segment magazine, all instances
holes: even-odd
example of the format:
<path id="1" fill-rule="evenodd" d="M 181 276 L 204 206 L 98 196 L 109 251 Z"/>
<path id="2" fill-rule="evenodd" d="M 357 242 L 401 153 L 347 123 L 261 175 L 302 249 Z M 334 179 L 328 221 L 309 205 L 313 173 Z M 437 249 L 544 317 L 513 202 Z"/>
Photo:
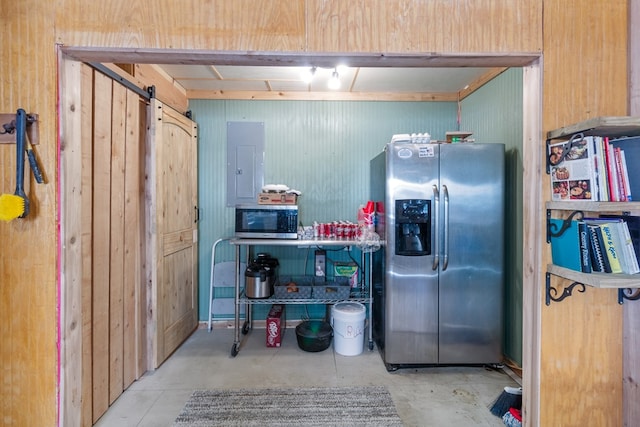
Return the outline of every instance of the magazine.
<path id="1" fill-rule="evenodd" d="M 567 141 L 549 145 L 549 157 L 551 181 L 552 201 L 582 200 L 597 201 L 597 191 L 593 137 L 583 137 L 579 134 Z"/>

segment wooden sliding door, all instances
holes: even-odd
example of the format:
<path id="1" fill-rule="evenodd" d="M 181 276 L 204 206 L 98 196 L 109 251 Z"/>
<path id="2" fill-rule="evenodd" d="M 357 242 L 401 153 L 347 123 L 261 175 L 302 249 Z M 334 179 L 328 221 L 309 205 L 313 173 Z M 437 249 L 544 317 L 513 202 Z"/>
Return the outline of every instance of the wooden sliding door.
<path id="1" fill-rule="evenodd" d="M 140 125 L 145 123 L 145 105 L 137 94 L 99 72 L 92 71 L 93 93 L 91 109 L 86 105 L 87 116 L 83 121 L 87 127 L 92 123 L 91 137 L 83 140 L 84 148 L 93 155 L 84 157 L 86 174 L 83 183 L 91 198 L 86 193 L 86 207 L 91 207 L 90 224 L 84 224 L 91 235 L 91 245 L 85 248 L 91 259 L 91 282 L 86 284 L 87 302 L 91 300 L 91 348 L 93 417 L 94 422 L 122 392 L 145 371 L 146 336 L 141 316 L 145 305 L 142 264 L 144 249 L 144 211 L 143 207 L 144 187 L 143 162 L 144 132 Z"/>
<path id="2" fill-rule="evenodd" d="M 60 104 L 61 126 L 60 156 L 61 194 L 61 418 L 69 425 L 92 426 L 124 391 L 146 372 L 159 366 L 197 327 L 197 130 L 194 122 L 156 100 L 151 100 L 90 66 L 66 59 L 61 68 L 61 82 L 66 88 Z"/>
<path id="3" fill-rule="evenodd" d="M 198 212 L 197 207 L 197 128 L 195 123 L 183 115 L 153 98 L 150 105 L 149 132 L 147 143 L 147 161 L 148 179 L 147 194 L 149 265 L 149 279 L 151 300 L 150 321 L 154 334 L 151 353 L 153 367 L 159 366 L 197 327 L 198 320 L 197 239 Z"/>
<path id="4" fill-rule="evenodd" d="M 69 88 L 61 102 L 61 167 L 62 303 L 62 409 L 65 420 L 75 425 L 90 426 L 98 419 L 127 387 L 148 369 L 146 320 L 147 302 L 144 268 L 145 244 L 144 185 L 144 159 L 147 101 L 136 93 L 87 65 L 72 61 L 65 61 L 62 71 L 62 83 Z"/>

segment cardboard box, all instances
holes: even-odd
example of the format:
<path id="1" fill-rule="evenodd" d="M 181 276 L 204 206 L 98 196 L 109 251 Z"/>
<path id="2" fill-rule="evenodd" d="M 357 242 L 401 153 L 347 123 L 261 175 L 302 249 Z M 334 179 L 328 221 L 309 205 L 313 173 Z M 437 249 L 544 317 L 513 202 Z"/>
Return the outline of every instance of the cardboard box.
<path id="1" fill-rule="evenodd" d="M 297 204 L 297 195 L 292 193 L 258 193 L 258 204 L 268 204 L 289 205 L 293 205 Z"/>
<path id="2" fill-rule="evenodd" d="M 337 281 L 339 281 L 338 277 L 345 277 L 349 284 L 353 288 L 358 287 L 358 265 L 353 262 L 334 262 L 334 275 Z"/>
<path id="3" fill-rule="evenodd" d="M 281 304 L 274 304 L 269 311 L 266 322 L 266 347 L 280 347 L 281 345 L 285 327 L 285 305 Z"/>

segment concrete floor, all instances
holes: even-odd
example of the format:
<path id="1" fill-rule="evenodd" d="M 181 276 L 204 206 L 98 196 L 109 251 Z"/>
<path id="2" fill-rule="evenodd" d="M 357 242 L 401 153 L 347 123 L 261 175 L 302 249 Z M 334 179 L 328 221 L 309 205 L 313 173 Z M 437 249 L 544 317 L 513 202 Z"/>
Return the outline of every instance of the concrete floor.
<path id="1" fill-rule="evenodd" d="M 387 371 L 378 350 L 369 351 L 366 344 L 362 354 L 355 356 L 343 356 L 335 353 L 332 348 L 314 354 L 298 349 L 294 328 L 290 327 L 285 331 L 282 348 L 267 348 L 265 344 L 265 330 L 256 328 L 243 337 L 240 351 L 234 359 L 230 355 L 235 333 L 231 329 L 214 329 L 211 333 L 204 329 L 199 329 L 158 369 L 145 375 L 122 394 L 96 425 L 100 427 L 118 426 L 170 426 L 194 390 L 199 389 L 219 389 L 293 387 L 332 387 L 366 385 L 385 385 L 390 392 L 400 416 L 406 426 L 504 426 L 502 420 L 492 415 L 488 408 L 501 393 L 504 386 L 517 386 L 516 382 L 504 372 L 481 367 L 438 367 L 401 369 L 391 373 Z"/>

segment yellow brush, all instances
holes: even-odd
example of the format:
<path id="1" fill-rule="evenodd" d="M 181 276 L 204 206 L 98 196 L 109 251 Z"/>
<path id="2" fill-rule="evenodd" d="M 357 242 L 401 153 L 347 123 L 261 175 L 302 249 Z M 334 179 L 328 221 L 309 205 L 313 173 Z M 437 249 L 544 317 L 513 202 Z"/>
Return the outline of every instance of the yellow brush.
<path id="1" fill-rule="evenodd" d="M 16 218 L 22 218 L 27 216 L 29 212 L 29 202 L 24 190 L 24 181 L 25 145 L 26 121 L 26 111 L 18 108 L 16 116 L 16 149 L 17 153 L 16 160 L 16 189 L 14 195 L 4 194 L 0 196 L 0 219 L 6 221 L 10 221 Z"/>
<path id="2" fill-rule="evenodd" d="M 7 221 L 7 222 L 19 217 L 24 214 L 24 208 L 25 204 L 23 198 L 19 196 L 10 194 L 2 194 L 0 197 L 0 220 Z"/>

